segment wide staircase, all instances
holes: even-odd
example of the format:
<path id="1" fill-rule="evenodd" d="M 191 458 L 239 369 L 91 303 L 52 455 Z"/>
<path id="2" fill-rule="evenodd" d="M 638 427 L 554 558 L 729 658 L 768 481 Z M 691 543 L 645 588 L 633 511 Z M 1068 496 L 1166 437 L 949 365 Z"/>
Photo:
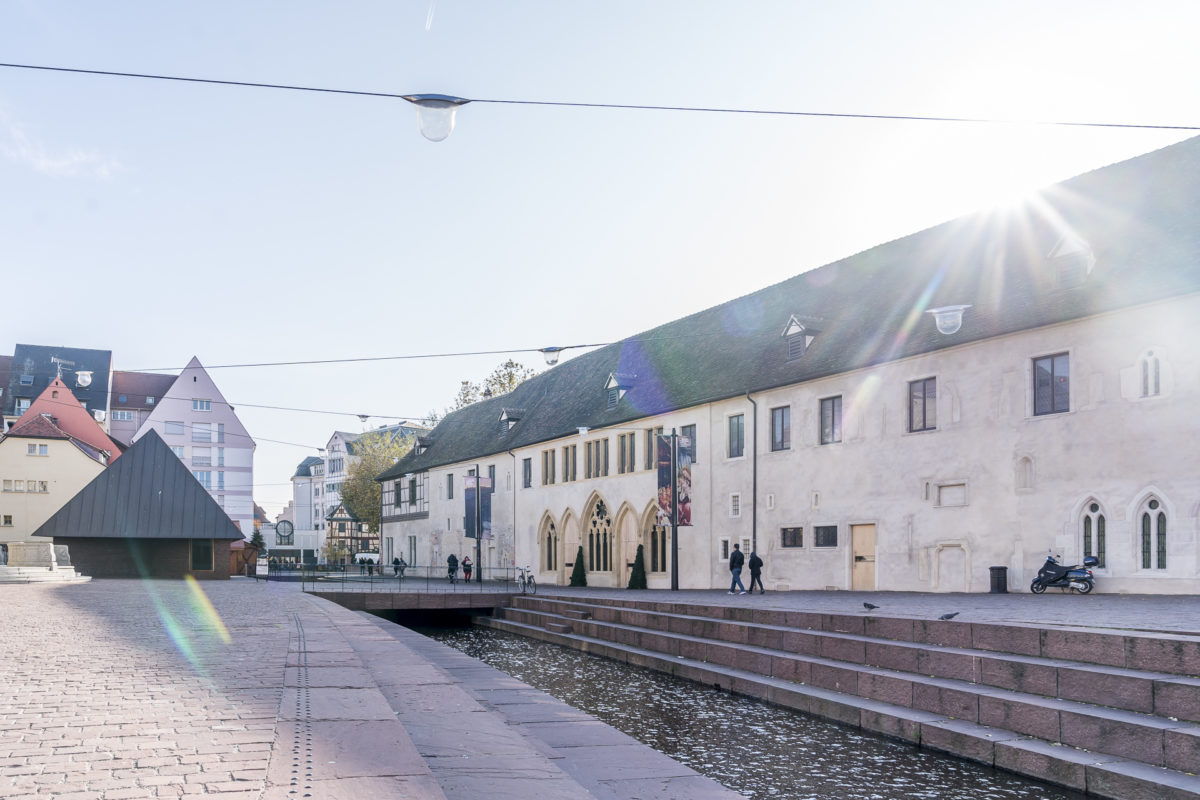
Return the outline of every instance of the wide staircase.
<path id="1" fill-rule="evenodd" d="M 890 616 L 852 615 L 610 599 L 516 596 L 512 606 L 479 623 L 683 677 L 1100 797 L 1200 800 L 1200 673 L 1200 636 L 1042 626 L 929 620 Z"/>
<path id="2" fill-rule="evenodd" d="M 4 565 L 0 565 L 0 584 L 7 583 L 83 583 L 91 580 L 90 576 L 79 575 L 73 567 L 60 565 L 54 568 L 44 567 L 16 567 Z"/>

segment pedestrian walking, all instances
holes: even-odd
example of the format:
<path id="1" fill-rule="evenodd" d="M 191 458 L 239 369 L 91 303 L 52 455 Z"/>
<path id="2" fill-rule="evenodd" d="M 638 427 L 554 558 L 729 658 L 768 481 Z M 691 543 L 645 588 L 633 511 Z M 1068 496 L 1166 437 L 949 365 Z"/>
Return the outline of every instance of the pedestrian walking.
<path id="1" fill-rule="evenodd" d="M 729 566 L 732 578 L 731 583 L 731 587 L 728 593 L 731 595 L 739 593 L 743 595 L 748 594 L 740 578 L 745 559 L 744 555 L 740 550 L 740 546 L 734 543 L 733 550 L 729 557 Z"/>
<path id="2" fill-rule="evenodd" d="M 448 577 L 452 582 L 456 579 L 459 562 L 458 558 L 452 553 L 447 557 Z"/>
<path id="3" fill-rule="evenodd" d="M 469 582 L 471 579 L 473 563 L 469 555 L 463 558 L 461 562 L 465 580 Z"/>
<path id="4" fill-rule="evenodd" d="M 392 563 L 394 576 L 401 576 L 401 565 L 402 563 L 400 557 L 395 557 Z"/>
<path id="5" fill-rule="evenodd" d="M 756 583 L 759 588 L 760 594 L 766 592 L 761 579 L 761 571 L 764 563 L 754 550 L 752 550 L 749 557 L 747 564 L 749 568 L 751 577 L 751 585 L 749 589 L 750 593 L 754 593 Z"/>

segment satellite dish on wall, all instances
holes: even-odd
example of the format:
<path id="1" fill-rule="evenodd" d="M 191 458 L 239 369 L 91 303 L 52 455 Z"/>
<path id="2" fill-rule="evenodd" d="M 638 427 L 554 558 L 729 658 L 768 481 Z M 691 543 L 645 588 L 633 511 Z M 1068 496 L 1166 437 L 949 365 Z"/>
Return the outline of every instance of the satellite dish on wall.
<path id="1" fill-rule="evenodd" d="M 77 386 L 86 388 L 92 384 L 92 371 L 76 371 L 76 377 Z"/>
<path id="2" fill-rule="evenodd" d="M 106 416 L 106 412 L 101 409 L 93 409 L 93 415 L 96 421 L 100 423 L 104 422 Z"/>

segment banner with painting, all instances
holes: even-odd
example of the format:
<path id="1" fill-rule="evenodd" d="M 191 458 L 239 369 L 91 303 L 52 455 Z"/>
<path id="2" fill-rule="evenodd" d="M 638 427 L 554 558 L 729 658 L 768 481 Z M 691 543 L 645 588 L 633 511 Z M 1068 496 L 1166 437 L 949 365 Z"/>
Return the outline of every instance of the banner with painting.
<path id="1" fill-rule="evenodd" d="M 658 524 L 671 524 L 673 502 L 676 524 L 681 527 L 692 525 L 691 510 L 692 469 L 694 458 L 694 445 L 690 437 L 677 436 L 677 460 L 675 481 L 672 480 L 671 447 L 672 436 L 659 434 L 656 438 L 656 460 L 658 472 Z"/>

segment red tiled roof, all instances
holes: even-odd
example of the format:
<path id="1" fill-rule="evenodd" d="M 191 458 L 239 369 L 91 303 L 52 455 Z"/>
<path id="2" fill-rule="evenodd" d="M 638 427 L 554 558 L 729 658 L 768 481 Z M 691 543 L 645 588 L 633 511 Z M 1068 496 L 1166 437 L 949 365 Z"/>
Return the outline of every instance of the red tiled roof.
<path id="1" fill-rule="evenodd" d="M 25 413 L 8 433 L 10 437 L 25 438 L 68 439 L 72 438 L 57 426 L 52 420 L 40 414 L 32 417 Z"/>
<path id="2" fill-rule="evenodd" d="M 33 402 L 29 408 L 18 421 L 17 426 L 32 418 L 48 415 L 56 426 L 71 437 L 99 450 L 110 452 L 110 464 L 124 451 L 107 435 L 89 412 L 81 406 L 74 395 L 61 379 L 56 378 Z"/>

